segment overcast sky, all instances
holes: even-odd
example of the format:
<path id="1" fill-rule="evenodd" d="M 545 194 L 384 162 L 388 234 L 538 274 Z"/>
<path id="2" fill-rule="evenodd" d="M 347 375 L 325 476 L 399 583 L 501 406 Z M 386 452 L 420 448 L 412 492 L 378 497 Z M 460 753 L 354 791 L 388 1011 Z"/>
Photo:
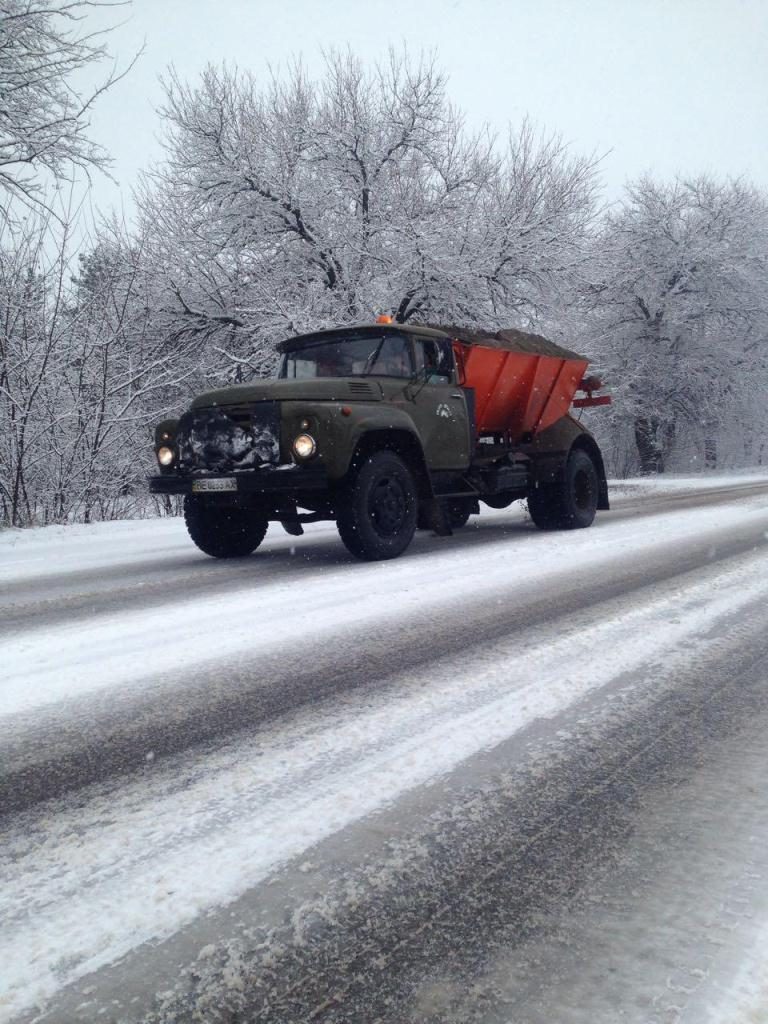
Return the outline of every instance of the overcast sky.
<path id="1" fill-rule="evenodd" d="M 131 215 L 130 190 L 140 170 L 160 157 L 161 123 L 155 111 L 163 96 L 157 77 L 172 63 L 182 78 L 195 79 L 205 63 L 226 61 L 265 76 L 268 64 L 282 65 L 300 53 L 311 72 L 321 70 L 323 48 L 348 45 L 367 62 L 385 53 L 390 44 L 434 51 L 449 76 L 449 96 L 464 110 L 472 127 L 487 123 L 502 132 L 527 114 L 547 129 L 561 133 L 577 151 L 606 153 L 603 169 L 607 198 L 615 199 L 625 181 L 647 171 L 662 177 L 708 171 L 723 175 L 744 175 L 768 189 L 768 0 L 358 0 L 134 0 L 126 21 L 111 37 L 112 50 L 123 62 L 145 42 L 146 50 L 129 76 L 101 100 L 93 119 L 93 135 L 113 154 L 119 186 L 102 179 L 95 181 L 94 199 L 101 208 L 122 204 Z"/>

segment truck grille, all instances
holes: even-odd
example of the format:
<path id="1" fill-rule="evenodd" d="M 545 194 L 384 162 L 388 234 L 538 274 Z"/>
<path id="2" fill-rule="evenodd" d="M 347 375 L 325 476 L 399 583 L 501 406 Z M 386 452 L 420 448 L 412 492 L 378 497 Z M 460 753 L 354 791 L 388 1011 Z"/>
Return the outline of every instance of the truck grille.
<path id="1" fill-rule="evenodd" d="M 261 402 L 248 406 L 222 407 L 193 410 L 181 417 L 178 430 L 179 457 L 182 469 L 189 472 L 204 472 L 223 473 L 256 468 L 265 464 L 279 463 L 279 411 L 277 402 Z"/>

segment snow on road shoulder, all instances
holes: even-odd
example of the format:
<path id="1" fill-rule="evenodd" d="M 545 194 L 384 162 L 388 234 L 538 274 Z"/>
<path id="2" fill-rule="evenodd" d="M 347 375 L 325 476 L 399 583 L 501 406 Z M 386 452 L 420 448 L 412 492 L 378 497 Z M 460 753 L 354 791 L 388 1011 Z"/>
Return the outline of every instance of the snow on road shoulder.
<path id="1" fill-rule="evenodd" d="M 666 494 L 706 492 L 717 490 L 726 490 L 736 487 L 746 487 L 768 482 L 768 475 L 763 468 L 735 473 L 721 473 L 713 472 L 704 474 L 678 475 L 666 474 L 636 478 L 618 478 L 609 480 L 609 492 L 613 497 L 638 496 L 642 494 L 662 495 Z"/>
<path id="2" fill-rule="evenodd" d="M 112 570 L 116 572 L 140 562 L 158 562 L 169 566 L 175 562 L 196 563 L 204 566 L 217 564 L 195 548 L 189 537 L 182 517 L 159 517 L 150 519 L 120 521 L 26 529 L 0 529 L 0 585 L 18 583 L 53 577 L 63 577 L 85 571 Z M 335 523 L 310 524 L 304 543 L 336 536 Z M 278 524 L 273 523 L 260 551 L 285 546 L 289 538 Z"/>
<path id="3" fill-rule="evenodd" d="M 109 568 L 131 563 L 139 559 L 157 558 L 176 553 L 189 553 L 189 542 L 182 520 L 177 518 L 154 518 L 150 519 L 117 521 L 88 524 L 51 526 L 31 529 L 0 529 L 0 585 L 57 574 L 63 575 L 91 568 Z"/>

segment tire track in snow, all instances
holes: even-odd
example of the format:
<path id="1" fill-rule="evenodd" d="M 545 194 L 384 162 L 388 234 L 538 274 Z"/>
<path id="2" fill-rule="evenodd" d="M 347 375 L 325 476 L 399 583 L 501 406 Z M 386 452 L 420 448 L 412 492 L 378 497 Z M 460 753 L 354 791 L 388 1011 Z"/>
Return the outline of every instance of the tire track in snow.
<path id="1" fill-rule="evenodd" d="M 137 559 L 105 568 L 74 568 L 64 561 L 64 571 L 28 577 L 9 575 L 0 594 L 0 639 L 27 628 L 33 616 L 36 627 L 51 627 L 87 616 L 90 621 L 134 608 L 156 608 L 160 613 L 169 602 L 193 601 L 202 594 L 214 598 L 282 582 L 305 582 L 329 570 L 360 572 L 360 566 L 342 547 L 333 524 L 316 524 L 299 540 L 283 535 L 274 523 L 264 544 L 254 556 L 220 563 L 195 552 L 180 519 L 171 535 L 167 519 L 158 523 L 167 539 L 167 548 L 153 541 L 156 554 L 152 560 Z M 481 558 L 485 547 L 498 542 L 523 543 L 538 535 L 519 504 L 502 512 L 487 510 L 451 538 L 437 538 L 420 533 L 406 555 L 409 560 L 460 555 L 472 548 Z M 764 481 L 670 493 L 644 493 L 640 500 L 633 492 L 618 494 L 611 512 L 599 514 L 598 527 L 630 518 L 640 519 L 663 512 L 708 507 L 768 495 L 768 484 Z"/>
<path id="2" fill-rule="evenodd" d="M 100 648 L 95 627 L 86 634 L 62 627 L 56 640 L 45 630 L 50 652 L 47 664 L 35 651 L 35 632 L 21 640 L 15 672 L 25 688 L 51 677 L 58 692 L 66 694 L 69 676 L 80 685 L 90 659 L 112 685 L 88 690 L 81 699 L 39 705 L 39 692 L 22 692 L 22 701 L 34 701 L 29 711 L 9 715 L 0 742 L 0 809 L 8 814 L 111 775 L 143 770 L 148 756 L 154 760 L 237 733 L 305 704 L 359 688 L 372 678 L 384 680 L 404 671 L 419 672 L 439 655 L 458 656 L 467 649 L 481 651 L 506 636 L 522 636 L 542 623 L 585 607 L 597 616 L 603 603 L 619 599 L 630 603 L 641 590 L 766 543 L 768 512 L 734 511 L 729 537 L 723 541 L 721 528 L 712 533 L 711 513 L 701 513 L 706 530 L 687 538 L 692 520 L 678 513 L 678 540 L 661 546 L 631 524 L 624 524 L 613 542 L 595 533 L 571 553 L 565 569 L 547 570 L 538 559 L 549 538 L 537 534 L 525 565 L 503 544 L 493 566 L 467 558 L 459 592 L 471 596 L 471 612 L 454 587 L 455 560 L 444 557 L 434 566 L 428 586 L 411 562 L 376 568 L 356 567 L 362 578 L 355 584 L 353 571 L 318 580 L 317 598 L 307 589 L 303 595 L 312 616 L 325 617 L 306 640 L 292 640 L 295 594 L 285 586 L 271 592 L 270 612 L 274 626 L 257 633 L 241 630 L 240 655 L 230 654 L 237 638 L 231 634 L 222 648 L 230 617 L 236 624 L 250 613 L 252 594 L 234 595 L 211 607 L 205 599 L 196 601 L 197 619 L 184 632 L 203 655 L 199 661 L 183 638 L 165 653 L 165 667 L 147 663 L 149 683 L 133 683 L 142 649 L 154 645 L 155 616 L 139 613 L 104 630 Z M 372 597 L 366 591 L 374 578 L 378 590 Z M 365 637 L 362 645 L 350 633 L 353 628 Z M 346 618 L 343 629 L 332 620 Z M 570 548 L 561 539 L 562 555 Z M 174 657 L 182 666 L 173 672 Z"/>
<path id="3" fill-rule="evenodd" d="M 711 757 L 711 744 L 735 736 L 746 722 L 759 734 L 768 712 L 764 673 L 755 677 L 755 661 L 766 656 L 766 605 L 737 608 L 710 628 L 705 621 L 694 646 L 684 643 L 671 660 L 662 654 L 549 719 L 541 720 L 432 785 L 412 791 L 394 805 L 330 838 L 233 904 L 203 917 L 165 944 L 149 946 L 72 989 L 41 1020 L 53 1022 L 95 1020 L 100 1008 L 121 1019 L 171 1023 L 189 1019 L 243 1019 L 255 1024 L 297 1024 L 312 1019 L 324 1024 L 376 1019 L 382 1023 L 483 1021 L 498 992 L 478 971 L 494 951 L 529 964 L 529 974 L 518 975 L 512 1004 L 546 1010 L 539 987 L 558 978 L 557 960 L 547 969 L 535 941 L 529 958 L 527 941 L 553 938 L 552 953 L 557 957 L 559 921 L 590 880 L 613 867 L 633 841 L 637 814 L 654 804 L 660 785 L 673 791 Z M 148 1013 L 154 991 L 172 990 L 158 1014 Z M 618 998 L 607 1015 L 585 1016 L 585 1024 L 613 1024 Z M 486 1020 L 519 1024 L 529 1019 L 507 1012 Z M 571 1020 L 572 1002 L 542 1020 Z"/>
<path id="4" fill-rule="evenodd" d="M 377 684 L 345 701 L 333 700 L 198 759 L 183 758 L 142 779 L 116 787 L 98 787 L 62 804 L 22 814 L 7 835 L 2 866 L 11 898 L 2 912 L 0 935 L 9 937 L 0 957 L 15 984 L 17 1007 L 34 992 L 41 997 L 149 939 L 166 936 L 210 907 L 234 897 L 318 840 L 342 829 L 409 790 L 429 782 L 480 751 L 492 749 L 539 718 L 554 715 L 634 669 L 673 676 L 690 662 L 689 641 L 756 600 L 764 608 L 768 585 L 768 554 L 747 556 L 730 565 L 716 564 L 684 587 L 673 583 L 650 592 L 634 607 L 620 607 L 604 621 L 583 622 L 576 633 L 558 622 L 559 639 L 532 636 L 522 650 L 517 637 L 491 649 L 451 658 L 383 693 Z"/>

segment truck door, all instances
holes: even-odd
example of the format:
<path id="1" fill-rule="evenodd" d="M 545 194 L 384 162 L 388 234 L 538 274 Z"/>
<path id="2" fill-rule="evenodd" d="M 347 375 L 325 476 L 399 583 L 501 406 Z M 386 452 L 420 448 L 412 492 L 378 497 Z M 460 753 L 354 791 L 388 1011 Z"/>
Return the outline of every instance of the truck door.
<path id="1" fill-rule="evenodd" d="M 409 396 L 413 404 L 411 413 L 421 436 L 428 467 L 434 470 L 467 469 L 471 456 L 471 427 L 465 392 L 456 382 L 457 377 L 452 347 L 449 339 L 414 337 L 416 379 L 409 389 Z"/>

